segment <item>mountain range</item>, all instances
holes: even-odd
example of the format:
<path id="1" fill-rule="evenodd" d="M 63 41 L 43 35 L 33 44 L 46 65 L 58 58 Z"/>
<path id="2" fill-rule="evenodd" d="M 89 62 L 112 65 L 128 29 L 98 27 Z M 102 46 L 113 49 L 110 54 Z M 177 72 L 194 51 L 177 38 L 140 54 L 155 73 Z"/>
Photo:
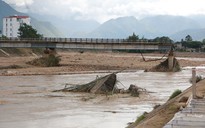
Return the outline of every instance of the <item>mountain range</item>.
<path id="1" fill-rule="evenodd" d="M 137 19 L 132 16 L 124 17 L 120 17 L 115 19 L 111 19 L 101 24 L 94 20 L 78 20 L 70 18 L 60 19 L 56 17 L 49 15 L 41 15 L 33 13 L 28 12 L 27 14 L 18 12 L 11 7 L 11 6 L 4 2 L 0 0 L 0 17 L 1 19 L 6 16 L 18 14 L 16 15 L 29 15 L 31 18 L 31 23 L 33 27 L 37 29 L 39 33 L 43 34 L 44 36 L 53 37 L 76 37 L 81 38 L 79 37 L 90 38 L 126 38 L 134 33 L 140 37 L 152 39 L 156 37 L 168 36 L 175 41 L 178 41 L 185 38 L 186 35 L 191 35 L 194 40 L 201 40 L 205 38 L 205 15 L 196 15 L 184 17 L 185 16 L 175 16 L 165 15 L 149 16 L 141 19 Z M 0 22 L 0 28 L 2 28 L 2 19 Z"/>
<path id="2" fill-rule="evenodd" d="M 195 40 L 201 40 L 205 38 L 205 26 L 202 25 L 193 18 L 188 17 L 176 16 L 163 15 L 161 16 L 157 16 L 147 17 L 140 20 L 138 20 L 134 17 L 121 17 L 116 19 L 112 19 L 104 23 L 99 27 L 87 35 L 89 37 L 93 37 L 114 38 L 125 38 L 132 34 L 133 32 L 141 37 L 152 39 L 156 37 L 165 36 L 167 36 L 171 38 L 176 41 L 186 37 L 185 36 L 189 34 L 189 35 L 193 36 L 194 41 Z M 205 20 L 205 15 L 204 18 Z"/>

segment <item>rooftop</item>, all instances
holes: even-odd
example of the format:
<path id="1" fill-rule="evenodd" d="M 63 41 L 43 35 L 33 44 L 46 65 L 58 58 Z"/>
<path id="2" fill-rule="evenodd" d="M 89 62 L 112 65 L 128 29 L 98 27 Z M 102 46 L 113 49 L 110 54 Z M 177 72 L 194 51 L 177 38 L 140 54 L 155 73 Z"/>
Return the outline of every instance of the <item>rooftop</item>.
<path id="1" fill-rule="evenodd" d="M 4 18 L 16 18 L 25 19 L 30 17 L 28 16 L 19 16 L 15 15 L 13 16 L 9 16 Z"/>

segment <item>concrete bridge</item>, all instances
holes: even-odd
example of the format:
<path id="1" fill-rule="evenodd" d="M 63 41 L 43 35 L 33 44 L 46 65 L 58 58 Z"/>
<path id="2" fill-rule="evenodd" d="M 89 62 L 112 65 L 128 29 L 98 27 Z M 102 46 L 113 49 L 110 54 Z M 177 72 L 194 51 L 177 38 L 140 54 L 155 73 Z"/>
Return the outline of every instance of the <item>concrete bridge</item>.
<path id="1" fill-rule="evenodd" d="M 136 42 L 130 42 L 125 39 L 107 39 L 87 38 L 39 38 L 41 39 L 33 38 L 26 39 L 14 38 L 5 38 L 7 39 L 0 38 L 0 48 L 48 48 L 73 49 L 92 50 L 153 50 L 166 51 L 171 49 L 172 45 L 173 44 L 167 43 L 149 42 L 140 40 Z"/>

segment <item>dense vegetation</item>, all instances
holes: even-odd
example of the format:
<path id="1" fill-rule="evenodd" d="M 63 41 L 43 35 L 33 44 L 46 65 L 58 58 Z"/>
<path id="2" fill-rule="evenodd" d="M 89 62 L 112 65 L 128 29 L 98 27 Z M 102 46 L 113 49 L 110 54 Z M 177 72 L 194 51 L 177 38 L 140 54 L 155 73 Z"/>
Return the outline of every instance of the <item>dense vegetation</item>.
<path id="1" fill-rule="evenodd" d="M 132 42 L 142 41 L 147 42 L 151 42 L 166 43 L 173 43 L 173 39 L 172 41 L 169 37 L 164 36 L 160 37 L 157 37 L 153 39 L 147 39 L 143 37 L 141 38 L 140 39 L 138 34 L 137 36 L 134 32 L 132 35 L 128 36 L 127 41 Z"/>
<path id="2" fill-rule="evenodd" d="M 181 39 L 181 41 L 175 43 L 177 44 L 181 44 L 182 48 L 178 49 L 181 51 L 186 51 L 187 49 L 191 49 L 191 51 L 196 51 L 197 52 L 198 51 L 205 52 L 205 46 L 204 48 L 205 44 L 205 39 L 204 39 L 201 41 L 197 41 L 193 40 L 193 38 L 189 35 L 188 35 L 184 38 L 186 39 Z"/>
<path id="3" fill-rule="evenodd" d="M 31 26 L 24 23 L 20 26 L 19 30 L 19 34 L 18 32 L 20 38 L 39 38 L 44 37 L 42 35 L 38 34 L 36 29 L 35 29 Z"/>

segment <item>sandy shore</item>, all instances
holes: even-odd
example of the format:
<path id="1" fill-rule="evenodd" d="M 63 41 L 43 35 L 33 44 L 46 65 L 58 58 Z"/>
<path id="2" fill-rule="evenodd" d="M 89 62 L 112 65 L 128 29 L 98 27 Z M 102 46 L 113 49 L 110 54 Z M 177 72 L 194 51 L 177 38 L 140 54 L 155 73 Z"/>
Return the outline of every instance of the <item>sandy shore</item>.
<path id="1" fill-rule="evenodd" d="M 26 64 L 26 62 L 27 62 L 36 58 L 37 57 L 32 56 L 20 57 L 0 57 L 1 61 L 0 66 L 0 75 L 35 75 L 58 74 L 80 73 L 91 72 L 100 72 L 116 70 L 118 71 L 125 70 L 139 70 L 139 69 L 143 70 L 148 69 L 154 66 L 155 66 L 166 59 L 166 56 L 163 60 L 157 61 L 144 62 L 141 55 L 136 53 L 118 53 L 106 52 L 108 53 L 102 52 L 86 52 L 82 53 L 76 52 L 58 52 L 58 55 L 61 56 L 61 60 L 60 65 L 59 67 L 38 67 Z M 176 57 L 179 57 L 179 60 L 181 67 L 192 66 L 199 66 L 205 64 L 205 54 L 201 53 L 176 53 Z M 146 60 L 152 59 L 156 57 L 161 57 L 165 54 L 161 54 L 155 53 L 157 54 L 144 54 Z M 18 65 L 18 67 L 17 68 L 10 66 L 13 65 Z M 199 57 L 199 60 L 195 59 Z"/>

